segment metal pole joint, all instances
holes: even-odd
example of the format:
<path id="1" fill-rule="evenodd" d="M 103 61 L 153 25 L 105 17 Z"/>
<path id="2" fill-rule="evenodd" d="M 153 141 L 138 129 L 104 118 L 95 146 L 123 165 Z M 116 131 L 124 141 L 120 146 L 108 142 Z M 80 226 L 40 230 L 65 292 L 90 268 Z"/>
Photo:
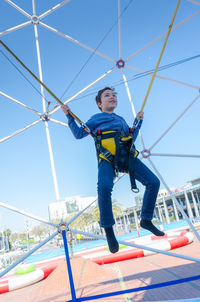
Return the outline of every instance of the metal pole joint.
<path id="1" fill-rule="evenodd" d="M 123 68 L 125 65 L 125 61 L 121 59 L 116 62 L 116 66 L 119 68 Z"/>
<path id="2" fill-rule="evenodd" d="M 69 230 L 68 224 L 62 220 L 61 221 L 57 227 L 58 227 L 58 232 L 61 233 L 62 233 L 62 231 L 68 232 Z"/>
<path id="3" fill-rule="evenodd" d="M 37 25 L 35 24 L 39 24 L 39 17 L 35 16 L 37 15 L 32 15 L 31 18 L 31 23 Z"/>
<path id="4" fill-rule="evenodd" d="M 43 122 L 48 122 L 49 121 L 49 117 L 48 113 L 45 113 L 40 116 L 40 117 Z"/>
<path id="5" fill-rule="evenodd" d="M 147 158 L 150 157 L 151 153 L 150 150 L 146 149 L 145 148 L 142 152 L 141 150 L 141 153 L 143 157 L 143 158 Z"/>

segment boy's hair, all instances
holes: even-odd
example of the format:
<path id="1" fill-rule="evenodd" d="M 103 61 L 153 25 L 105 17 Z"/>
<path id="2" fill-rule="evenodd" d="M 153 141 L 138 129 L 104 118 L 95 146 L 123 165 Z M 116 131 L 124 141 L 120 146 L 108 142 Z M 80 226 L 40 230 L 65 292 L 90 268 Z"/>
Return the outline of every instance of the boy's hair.
<path id="1" fill-rule="evenodd" d="M 115 92 L 115 89 L 112 87 L 106 87 L 98 91 L 96 98 L 95 97 L 97 105 L 100 103 L 101 103 L 101 97 L 102 93 L 106 90 L 110 90 L 114 92 Z M 100 110 L 102 109 L 98 106 Z"/>

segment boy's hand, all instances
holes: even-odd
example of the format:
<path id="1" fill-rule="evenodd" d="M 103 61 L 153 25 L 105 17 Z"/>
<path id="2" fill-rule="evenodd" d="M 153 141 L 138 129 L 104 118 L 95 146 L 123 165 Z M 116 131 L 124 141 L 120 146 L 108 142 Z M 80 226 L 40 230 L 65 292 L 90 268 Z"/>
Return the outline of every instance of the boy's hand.
<path id="1" fill-rule="evenodd" d="M 137 113 L 136 118 L 142 120 L 143 120 L 144 116 L 144 112 L 142 111 L 141 111 Z"/>
<path id="2" fill-rule="evenodd" d="M 68 113 L 70 109 L 69 106 L 65 104 L 66 105 L 62 104 L 64 105 L 61 105 L 61 108 L 65 114 L 69 114 Z"/>

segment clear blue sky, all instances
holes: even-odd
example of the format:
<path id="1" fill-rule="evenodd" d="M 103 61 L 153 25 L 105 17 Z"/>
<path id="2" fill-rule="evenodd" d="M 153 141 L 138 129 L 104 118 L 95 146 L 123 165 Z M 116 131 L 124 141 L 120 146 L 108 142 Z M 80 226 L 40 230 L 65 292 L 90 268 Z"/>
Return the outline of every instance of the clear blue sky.
<path id="1" fill-rule="evenodd" d="M 0 201 L 31 212 L 44 218 L 48 217 L 48 204 L 56 201 L 44 123 L 39 124 L 5 142 L 0 144 L 0 176 L 1 182 Z M 92 52 L 39 25 L 38 26 L 39 41 L 44 83 L 60 98 L 66 90 L 63 102 L 115 66 L 113 62 L 95 54 L 90 58 L 89 62 L 85 65 Z M 78 0 L 73 0 L 40 21 L 90 47 L 115 60 L 119 60 L 118 18 L 118 0 Z M 81 141 L 75 140 L 69 130 L 62 126 L 49 122 L 49 126 L 58 183 L 61 198 L 74 195 L 96 196 L 97 165 L 94 145 L 92 139 L 88 137 Z M 167 31 L 177 3 L 177 0 L 122 0 L 121 5 L 121 13 L 127 7 L 121 18 L 121 52 L 124 60 Z M 199 93 L 198 89 L 192 88 L 156 77 L 144 110 L 145 116 L 142 132 L 145 145 L 148 149 Z M 200 147 L 199 134 L 200 128 L 199 123 L 200 101 L 197 101 L 183 117 L 160 142 L 152 151 L 158 153 L 199 154 Z M 5 57 L 2 52 L 12 61 L 39 91 L 41 86 L 1 47 L 0 58 L 0 91 L 18 100 L 36 110 L 42 112 L 41 96 L 22 76 Z M 133 119 L 130 105 L 122 79 L 121 69 L 118 69 L 84 93 L 70 104 L 71 110 L 85 122 L 92 115 L 98 112 L 94 99 L 97 90 L 108 85 L 115 86 L 119 103 L 116 113 L 123 116 L 131 126 Z M 199 54 L 199 41 L 200 13 L 171 33 L 160 66 L 172 63 Z M 200 169 L 199 159 L 189 158 L 152 157 L 150 157 L 170 187 L 176 187 L 200 176 Z M 32 24 L 2 36 L 2 41 L 38 76 L 38 69 L 34 28 Z M 0 139 L 7 136 L 37 120 L 37 116 L 0 95 L 1 118 L 0 123 Z M 160 71 L 160 75 L 196 86 L 200 86 L 199 78 L 200 60 L 197 59 Z M 124 71 L 126 75 L 136 111 L 141 108 L 151 77 L 148 76 L 133 80 L 138 71 L 125 67 Z M 128 66 L 149 70 L 155 68 L 164 40 L 163 38 L 128 62 Z M 0 28 L 1 32 L 28 21 L 29 19 L 5 1 L 0 1 Z M 134 196 L 130 189 L 129 179 L 126 175 L 115 187 L 113 195 L 123 206 L 130 206 L 134 204 Z M 23 229 L 25 219 L 19 215 L 0 208 L 0 230 L 5 226 L 15 230 Z M 174 24 L 178 24 L 199 10 L 200 6 L 185 0 L 182 0 Z M 58 4 L 58 0 L 36 1 L 36 12 L 38 16 Z M 12 1 L 32 16 L 32 0 L 12 0 Z M 59 111 L 52 117 L 63 122 L 67 122 L 63 112 Z M 51 101 L 50 110 L 57 103 L 46 91 L 45 98 Z M 136 145 L 142 151 L 141 144 L 138 137 Z M 70 83 L 76 77 L 74 83 L 67 89 Z"/>

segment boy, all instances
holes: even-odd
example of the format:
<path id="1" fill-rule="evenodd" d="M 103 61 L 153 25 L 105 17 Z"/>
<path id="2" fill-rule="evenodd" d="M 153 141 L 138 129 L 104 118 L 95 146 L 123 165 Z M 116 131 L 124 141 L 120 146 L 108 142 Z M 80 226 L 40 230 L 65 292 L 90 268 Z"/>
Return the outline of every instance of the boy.
<path id="1" fill-rule="evenodd" d="M 117 241 L 112 227 L 115 223 L 112 210 L 112 202 L 111 195 L 113 187 L 113 182 L 117 172 L 124 172 L 130 174 L 132 189 L 137 189 L 134 181 L 135 179 L 142 183 L 146 188 L 144 195 L 142 208 L 140 226 L 150 231 L 157 236 L 164 236 L 164 233 L 157 229 L 152 223 L 153 213 L 160 184 L 159 180 L 137 157 L 138 152 L 135 149 L 133 144 L 137 136 L 143 120 L 143 112 L 138 112 L 138 113 L 134 122 L 134 128 L 130 131 L 129 127 L 123 118 L 114 113 L 117 106 L 117 98 L 114 89 L 106 86 L 104 89 L 98 91 L 96 98 L 97 106 L 102 112 L 91 117 L 86 124 L 92 133 L 96 143 L 98 159 L 98 202 L 100 213 L 100 225 L 104 228 L 109 248 L 112 253 L 119 251 L 119 245 Z M 83 128 L 78 126 L 73 117 L 68 113 L 69 108 L 66 104 L 61 107 L 68 119 L 68 124 L 72 132 L 76 139 L 81 139 L 89 134 Z"/>

